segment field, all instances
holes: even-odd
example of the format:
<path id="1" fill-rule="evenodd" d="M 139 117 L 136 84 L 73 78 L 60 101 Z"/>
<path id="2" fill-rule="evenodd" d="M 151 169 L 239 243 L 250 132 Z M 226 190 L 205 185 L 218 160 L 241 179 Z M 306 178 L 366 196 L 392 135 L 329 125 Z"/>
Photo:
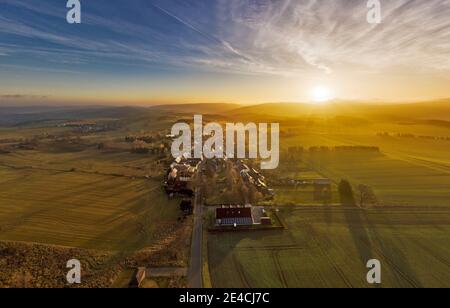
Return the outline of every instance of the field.
<path id="1" fill-rule="evenodd" d="M 76 247 L 114 250 L 125 249 L 135 249 L 152 243 L 152 233 L 177 219 L 177 204 L 168 202 L 160 187 L 160 183 L 156 181 L 105 176 L 92 174 L 39 170 L 15 170 L 0 168 L 0 184 L 2 189 L 0 193 L 0 239 L 22 241 L 28 241 Z"/>
<path id="2" fill-rule="evenodd" d="M 296 123 L 280 120 L 282 129 L 281 144 L 282 157 L 279 169 L 266 172 L 271 186 L 275 191 L 275 199 L 267 205 L 279 207 L 279 215 L 288 228 L 283 231 L 208 234 L 209 270 L 213 287 L 370 287 L 366 280 L 367 269 L 366 264 L 369 259 L 379 259 L 382 264 L 382 287 L 450 287 L 450 220 L 450 140 L 448 127 L 434 125 L 420 121 L 388 120 L 384 117 L 377 122 L 372 120 L 339 124 L 336 120 L 324 121 L 316 117 Z M 357 187 L 362 184 L 372 188 L 378 201 L 377 206 L 366 209 L 345 207 L 341 205 L 337 185 L 343 179 L 348 180 L 353 187 L 358 202 Z M 282 184 L 281 180 L 303 180 L 329 177 L 334 182 L 332 199 L 328 202 L 314 201 L 312 187 Z M 335 146 L 357 146 L 378 147 L 380 152 L 348 151 L 334 151 Z M 286 154 L 291 147 L 302 147 L 303 151 L 293 157 Z M 311 147 L 327 147 L 328 149 L 311 151 Z"/>
<path id="3" fill-rule="evenodd" d="M 393 158 L 386 155 L 364 155 L 342 154 L 330 154 L 328 155 L 318 155 L 313 159 L 313 163 L 320 169 L 322 173 L 337 181 L 344 178 L 352 182 L 354 185 L 363 184 L 373 187 L 382 205 L 390 205 L 419 206 L 423 207 L 448 205 L 450 193 L 450 173 L 441 171 L 428 167 Z"/>
<path id="4" fill-rule="evenodd" d="M 201 188 L 209 204 L 251 201 L 277 209 L 287 230 L 235 233 L 211 233 L 206 235 L 204 268 L 209 270 L 212 285 L 218 287 L 366 287 L 367 260 L 375 258 L 382 262 L 382 287 L 421 287 L 450 286 L 450 178 L 450 143 L 448 122 L 383 118 L 324 118 L 301 115 L 291 118 L 271 112 L 255 115 L 250 112 L 228 111 L 226 116 L 207 115 L 204 120 L 224 121 L 281 122 L 281 160 L 278 170 L 262 171 L 275 194 L 274 200 L 264 199 L 252 190 L 244 190 L 238 174 L 229 174 L 223 167 L 205 177 Z M 187 267 L 192 226 L 192 219 L 184 218 L 178 207 L 180 200 L 169 200 L 161 188 L 165 171 L 172 160 L 166 135 L 174 121 L 192 121 L 192 115 L 183 111 L 185 106 L 169 110 L 114 110 L 100 117 L 108 123 L 105 130 L 91 132 L 79 127 L 65 127 L 62 120 L 39 121 L 0 128 L 0 265 L 14 269 L 0 274 L 0 286 L 64 286 L 64 280 L 59 278 L 68 254 L 78 256 L 89 271 L 88 286 L 125 285 L 131 269 L 141 266 L 150 267 Z M 350 208 L 342 205 L 337 183 L 346 178 L 353 187 L 358 201 L 357 188 L 361 183 L 371 188 L 379 202 L 364 209 L 357 206 Z M 314 179 L 332 179 L 331 200 L 316 200 L 314 194 Z M 128 142 L 125 136 L 152 136 L 154 141 L 146 144 L 154 151 L 141 154 L 132 151 L 134 142 Z M 335 151 L 335 146 L 378 147 L 377 152 Z M 159 286 L 186 286 L 185 278 L 156 280 Z M 302 147 L 301 154 L 288 153 L 291 147 Z M 310 147 L 329 147 L 317 150 Z"/>
<path id="5" fill-rule="evenodd" d="M 380 153 L 336 153 L 332 151 L 325 153 L 312 153 L 305 152 L 299 165 L 307 170 L 313 170 L 323 176 L 332 179 L 337 183 L 342 179 L 348 179 L 355 187 L 362 184 L 372 187 L 383 205 L 421 206 L 419 207 L 450 205 L 450 159 L 448 153 L 450 153 L 450 140 L 441 138 L 448 138 L 449 132 L 448 128 L 434 127 L 430 125 L 397 124 L 383 123 L 375 126 L 365 125 L 353 130 L 345 126 L 331 132 L 329 127 L 302 129 L 298 128 L 301 132 L 284 138 L 281 143 L 285 150 L 292 146 L 301 146 L 307 149 L 311 147 L 325 146 L 331 149 L 336 146 L 368 146 L 380 148 Z M 378 136 L 377 132 L 389 132 L 390 136 Z M 289 169 L 300 168 L 291 164 Z M 287 126 L 286 130 L 295 130 Z M 281 169 L 285 162 L 281 161 Z M 301 173 L 295 176 L 301 177 Z"/>
<path id="6" fill-rule="evenodd" d="M 13 267 L 11 271 L 4 272 L 0 277 L 0 286 L 64 286 L 65 263 L 71 258 L 79 258 L 85 270 L 85 287 L 111 286 L 115 277 L 123 270 L 140 266 L 186 266 L 191 228 L 190 221 L 180 219 L 179 200 L 169 200 L 162 187 L 162 182 L 168 156 L 162 153 L 135 154 L 131 152 L 131 144 L 125 142 L 125 136 L 152 133 L 147 130 L 116 129 L 97 132 L 91 132 L 76 128 L 60 127 L 62 123 L 46 122 L 38 124 L 28 124 L 13 128 L 0 129 L 0 181 L 0 245 L 0 265 Z M 10 251 L 20 251 L 20 255 L 30 255 L 25 259 L 13 259 Z M 186 282 L 169 279 L 165 283 L 184 286 Z M 39 258 L 41 251 L 48 251 L 48 258 Z M 156 121 L 142 126 L 157 126 L 162 124 Z M 49 268 L 43 272 L 42 266 Z"/>
<path id="7" fill-rule="evenodd" d="M 279 214 L 289 229 L 283 231 L 276 231 L 244 233 L 208 234 L 209 264 L 213 287 L 258 287 L 368 287 L 366 276 L 368 270 L 365 266 L 367 261 L 374 258 L 382 262 L 382 287 L 448 287 L 450 279 L 450 249 L 447 244 L 450 240 L 450 209 L 423 210 L 385 209 L 365 211 L 357 209 L 332 208 L 308 208 L 283 209 Z"/>

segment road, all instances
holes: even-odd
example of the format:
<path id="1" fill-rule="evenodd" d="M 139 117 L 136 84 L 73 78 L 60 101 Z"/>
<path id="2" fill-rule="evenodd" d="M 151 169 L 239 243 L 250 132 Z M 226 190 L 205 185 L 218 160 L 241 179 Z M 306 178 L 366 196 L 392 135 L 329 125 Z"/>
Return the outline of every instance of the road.
<path id="1" fill-rule="evenodd" d="M 203 205 L 201 191 L 202 190 L 198 189 L 195 195 L 194 206 L 194 221 L 192 238 L 191 247 L 191 251 L 189 268 L 188 273 L 188 288 L 203 288 L 202 261 L 203 225 Z"/>

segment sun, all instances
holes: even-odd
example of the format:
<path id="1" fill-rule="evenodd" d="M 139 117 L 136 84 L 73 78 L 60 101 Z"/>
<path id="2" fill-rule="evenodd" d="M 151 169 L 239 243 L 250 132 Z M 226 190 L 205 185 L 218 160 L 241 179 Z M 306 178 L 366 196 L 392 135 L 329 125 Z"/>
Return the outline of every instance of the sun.
<path id="1" fill-rule="evenodd" d="M 324 103 L 329 101 L 334 98 L 333 97 L 332 91 L 327 87 L 323 86 L 318 86 L 314 88 L 313 88 L 311 92 L 311 96 L 312 100 L 316 103 Z"/>

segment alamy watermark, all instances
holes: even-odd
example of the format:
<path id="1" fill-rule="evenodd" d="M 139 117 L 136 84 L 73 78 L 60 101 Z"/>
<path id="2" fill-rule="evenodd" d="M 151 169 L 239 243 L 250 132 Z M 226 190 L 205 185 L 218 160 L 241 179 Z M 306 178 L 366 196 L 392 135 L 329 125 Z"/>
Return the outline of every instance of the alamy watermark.
<path id="1" fill-rule="evenodd" d="M 261 159 L 261 169 L 274 169 L 278 168 L 280 155 L 279 150 L 279 139 L 280 127 L 279 123 L 271 123 L 270 128 L 270 149 L 268 148 L 269 138 L 269 125 L 266 123 L 254 124 L 256 123 L 249 123 L 245 125 L 242 123 L 227 123 L 225 129 L 218 123 L 210 123 L 203 127 L 203 119 L 202 115 L 194 115 L 194 122 L 193 135 L 190 124 L 184 123 L 176 123 L 172 128 L 171 133 L 174 138 L 171 151 L 174 158 L 183 156 L 187 158 L 193 157 L 198 159 L 205 158 L 210 159 L 214 158 L 243 159 L 247 158 L 252 159 Z"/>
<path id="2" fill-rule="evenodd" d="M 369 10 L 367 14 L 367 22 L 370 24 L 381 24 L 382 20 L 381 1 L 379 0 L 368 0 L 367 5 L 368 10 Z"/>
<path id="3" fill-rule="evenodd" d="M 381 284 L 381 263 L 380 261 L 376 259 L 372 259 L 367 262 L 367 268 L 370 269 L 368 273 L 366 278 L 368 283 L 371 284 Z"/>
<path id="4" fill-rule="evenodd" d="M 367 0 L 367 6 L 368 12 L 366 17 L 368 24 L 380 24 L 382 21 L 381 4 L 381 0 Z M 69 24 L 81 24 L 81 4 L 80 0 L 68 0 L 66 6 L 69 10 L 66 15 L 66 19 Z"/>
<path id="5" fill-rule="evenodd" d="M 81 262 L 76 259 L 72 259 L 67 262 L 66 267 L 70 269 L 67 274 L 66 277 L 67 282 L 69 285 L 76 284 L 81 284 Z"/>
<path id="6" fill-rule="evenodd" d="M 81 22 L 81 4 L 79 0 L 68 0 L 66 6 L 69 10 L 66 15 L 66 19 L 69 24 L 80 24 Z"/>

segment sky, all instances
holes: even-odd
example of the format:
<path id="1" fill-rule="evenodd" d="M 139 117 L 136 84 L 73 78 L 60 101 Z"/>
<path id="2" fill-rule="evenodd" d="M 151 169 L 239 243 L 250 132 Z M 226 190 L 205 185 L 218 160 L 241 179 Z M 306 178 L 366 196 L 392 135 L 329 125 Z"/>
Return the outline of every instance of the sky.
<path id="1" fill-rule="evenodd" d="M 370 101 L 392 101 L 425 100 L 450 97 L 450 0 L 381 0 L 382 24 L 369 24 L 366 17 L 368 10 L 366 0 L 87 0 L 81 0 L 81 24 L 68 24 L 66 20 L 66 0 L 0 0 L 0 104 L 121 104 L 144 105 L 174 103 L 205 103 L 216 102 L 239 103 L 288 102 L 320 101 L 330 99 Z"/>

